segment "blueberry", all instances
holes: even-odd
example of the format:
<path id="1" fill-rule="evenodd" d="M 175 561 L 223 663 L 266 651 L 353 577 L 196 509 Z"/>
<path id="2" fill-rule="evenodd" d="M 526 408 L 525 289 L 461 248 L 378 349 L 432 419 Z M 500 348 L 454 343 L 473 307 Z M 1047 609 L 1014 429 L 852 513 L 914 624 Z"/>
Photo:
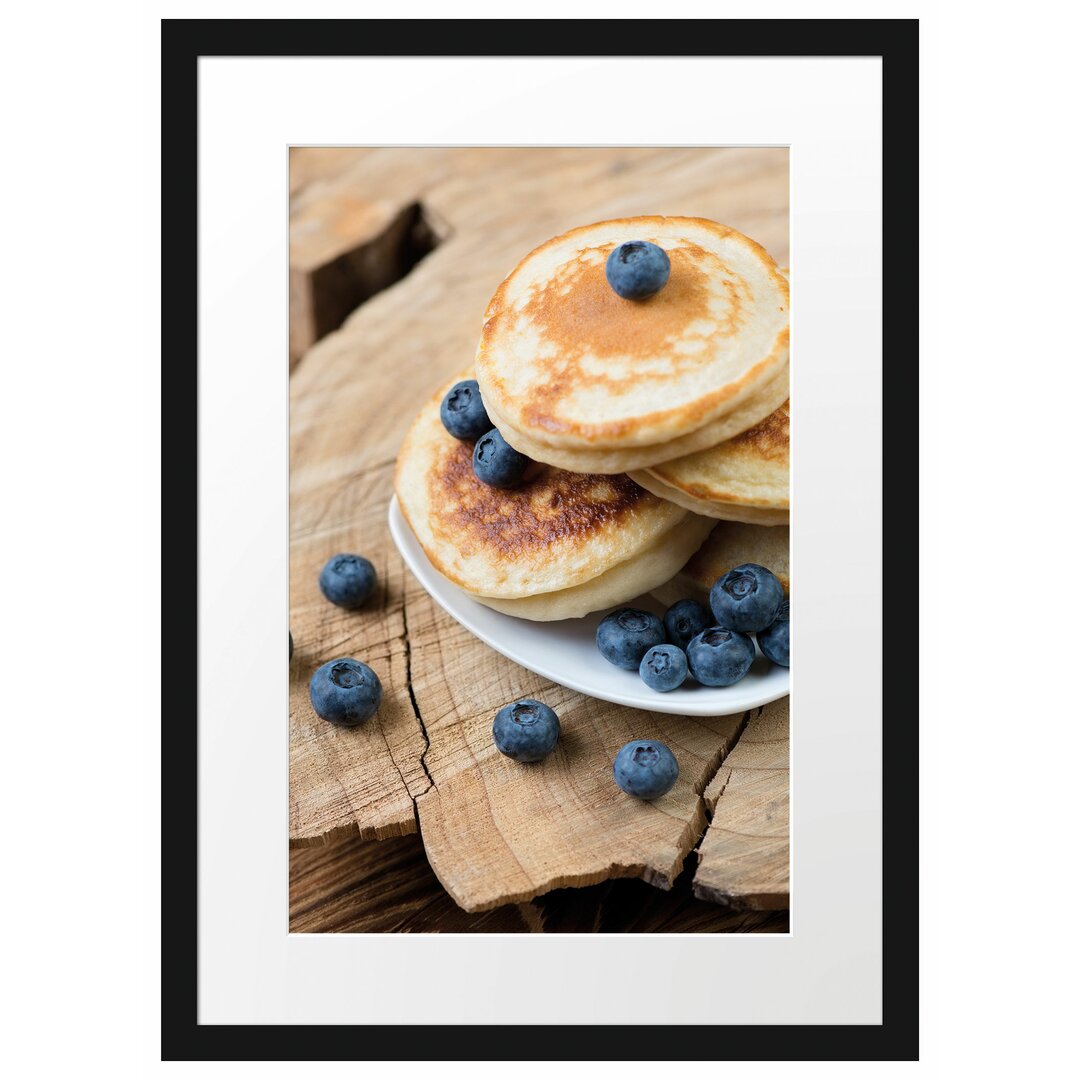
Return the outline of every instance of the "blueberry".
<path id="1" fill-rule="evenodd" d="M 678 762 L 672 752 L 665 744 L 652 740 L 635 740 L 624 745 L 615 756 L 613 770 L 615 782 L 621 790 L 637 798 L 649 800 L 662 796 L 674 786 L 679 774 Z"/>
<path id="2" fill-rule="evenodd" d="M 597 647 L 604 658 L 616 666 L 631 671 L 637 671 L 646 653 L 654 646 L 665 642 L 665 633 L 663 624 L 657 616 L 645 611 L 629 608 L 624 608 L 611 613 L 600 622 L 596 634 Z"/>
<path id="3" fill-rule="evenodd" d="M 753 640 L 747 635 L 717 626 L 705 630 L 694 638 L 687 647 L 687 656 L 690 673 L 701 684 L 715 687 L 732 685 L 744 677 L 750 668 L 756 656 Z"/>
<path id="4" fill-rule="evenodd" d="M 622 298 L 633 300 L 644 299 L 660 291 L 666 284 L 670 275 L 670 260 L 666 252 L 656 244 L 646 241 L 628 241 L 615 248 L 608 257 L 605 269 L 607 280 L 612 289 Z"/>
<path id="5" fill-rule="evenodd" d="M 482 401 L 477 380 L 465 380 L 457 383 L 448 392 L 441 403 L 440 414 L 443 425 L 450 434 L 459 439 L 474 441 L 493 428 Z"/>
<path id="6" fill-rule="evenodd" d="M 536 762 L 546 758 L 554 749 L 560 734 L 560 724 L 557 714 L 547 705 L 532 699 L 520 699 L 500 709 L 495 716 L 492 733 L 496 748 L 503 754 L 520 763 Z"/>
<path id="7" fill-rule="evenodd" d="M 763 630 L 773 622 L 784 599 L 783 587 L 774 574 L 763 566 L 749 563 L 731 569 L 713 585 L 710 594 L 710 605 L 716 624 L 727 629 L 748 633 Z"/>
<path id="8" fill-rule="evenodd" d="M 712 624 L 712 616 L 703 604 L 691 599 L 685 599 L 677 602 L 668 609 L 663 619 L 668 641 L 684 650 L 692 638 Z"/>
<path id="9" fill-rule="evenodd" d="M 530 459 L 509 445 L 498 430 L 493 428 L 481 437 L 474 447 L 473 458 L 473 468 L 476 475 L 482 482 L 497 488 L 513 488 L 520 482 L 526 469 L 530 463 Z"/>
<path id="10" fill-rule="evenodd" d="M 642 659 L 639 670 L 642 679 L 651 689 L 661 692 L 668 692 L 677 688 L 685 682 L 688 672 L 688 665 L 685 653 L 675 645 L 663 644 L 652 647 Z"/>
<path id="11" fill-rule="evenodd" d="M 785 599 L 776 618 L 768 628 L 758 633 L 757 640 L 763 654 L 774 663 L 789 668 L 790 650 L 790 601 Z"/>
<path id="12" fill-rule="evenodd" d="M 343 658 L 327 662 L 317 669 L 310 680 L 309 689 L 312 706 L 321 718 L 339 726 L 355 727 L 376 713 L 382 700 L 382 688 L 378 676 L 368 665 L 350 658 Z"/>
<path id="13" fill-rule="evenodd" d="M 331 558 L 322 569 L 319 579 L 320 589 L 329 601 L 344 608 L 358 608 L 368 601 L 374 590 L 376 581 L 375 569 L 370 561 L 364 557 L 351 554 L 338 554 Z"/>

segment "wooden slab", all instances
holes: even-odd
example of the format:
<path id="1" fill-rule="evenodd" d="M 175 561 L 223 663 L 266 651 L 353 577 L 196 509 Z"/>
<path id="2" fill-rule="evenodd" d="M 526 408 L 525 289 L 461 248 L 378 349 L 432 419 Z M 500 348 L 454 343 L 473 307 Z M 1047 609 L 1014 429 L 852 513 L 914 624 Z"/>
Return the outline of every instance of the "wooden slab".
<path id="1" fill-rule="evenodd" d="M 785 698 L 759 710 L 751 717 L 737 744 L 705 791 L 705 799 L 713 817 L 701 845 L 694 885 L 695 895 L 740 909 L 776 910 L 789 908 L 790 853 L 789 848 L 789 698 Z"/>
<path id="2" fill-rule="evenodd" d="M 414 835 L 378 841 L 364 841 L 354 837 L 321 846 L 296 849 L 290 853 L 290 931 L 296 933 L 373 933 L 377 932 L 450 933 L 787 933 L 787 912 L 735 912 L 692 896 L 690 868 L 679 877 L 670 893 L 633 879 L 612 880 L 589 887 L 558 889 L 522 904 L 510 904 L 481 913 L 465 913 L 442 888 L 431 869 L 421 839 Z"/>
<path id="3" fill-rule="evenodd" d="M 385 528 L 393 461 L 412 417 L 438 384 L 471 363 L 486 302 L 502 278 L 530 248 L 567 228 L 612 216 L 659 212 L 713 217 L 742 229 L 787 260 L 787 153 L 772 149 L 399 149 L 348 151 L 348 159 L 326 179 L 296 185 L 297 207 L 338 194 L 420 205 L 446 238 L 405 277 L 374 296 L 306 354 L 291 378 L 291 627 L 297 647 L 291 670 L 290 749 L 291 842 L 302 845 L 352 833 L 381 838 L 420 829 L 439 878 L 462 907 L 476 911 L 561 885 L 631 874 L 669 885 L 705 825 L 703 792 L 738 727 L 738 718 L 701 721 L 636 712 L 587 699 L 544 682 L 491 651 L 438 610 L 403 568 Z M 335 730 L 313 716 L 306 685 L 316 666 L 341 655 L 370 662 L 384 683 L 385 701 L 376 720 L 354 731 Z M 564 718 L 565 744 L 541 770 L 511 771 L 490 745 L 490 718 L 499 706 L 526 693 L 550 701 Z M 654 735 L 672 744 L 684 772 L 676 790 L 652 807 L 622 799 L 610 781 L 610 760 L 623 741 Z M 382 589 L 365 612 L 344 612 L 323 601 L 316 582 L 321 565 L 339 550 L 365 554 L 377 565 Z"/>
<path id="4" fill-rule="evenodd" d="M 439 611 L 417 586 L 417 594 L 408 593 L 414 692 L 431 744 L 425 761 L 433 786 L 417 799 L 421 830 L 432 868 L 447 891 L 466 911 L 480 911 L 528 899 L 558 887 L 592 884 L 610 878 L 636 876 L 667 890 L 706 827 L 706 814 L 701 795 L 741 729 L 743 717 L 690 718 L 650 713 L 609 705 L 548 682 L 490 651 Z M 524 767 L 502 756 L 492 743 L 492 718 L 501 705 L 520 696 L 545 701 L 559 714 L 562 732 L 556 751 L 542 763 Z M 680 777 L 673 791 L 652 803 L 631 799 L 614 785 L 611 763 L 622 744 L 637 738 L 656 738 L 670 745 L 680 764 Z"/>

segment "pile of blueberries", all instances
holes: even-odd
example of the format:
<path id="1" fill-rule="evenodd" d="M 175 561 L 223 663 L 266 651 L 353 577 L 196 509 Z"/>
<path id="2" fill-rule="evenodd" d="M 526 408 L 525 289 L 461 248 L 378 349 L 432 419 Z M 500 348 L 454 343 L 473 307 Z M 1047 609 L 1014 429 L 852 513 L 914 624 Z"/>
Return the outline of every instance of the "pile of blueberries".
<path id="1" fill-rule="evenodd" d="M 755 658 L 754 633 L 763 654 L 772 662 L 788 668 L 790 656 L 790 604 L 776 575 L 761 565 L 749 563 L 733 568 L 715 582 L 710 592 L 709 608 L 691 599 L 680 600 L 667 610 L 663 619 L 650 612 L 627 607 L 606 615 L 597 628 L 596 639 L 599 652 L 616 667 L 639 672 L 641 678 L 653 691 L 668 692 L 680 687 L 690 677 L 709 687 L 731 686 L 747 674 Z"/>

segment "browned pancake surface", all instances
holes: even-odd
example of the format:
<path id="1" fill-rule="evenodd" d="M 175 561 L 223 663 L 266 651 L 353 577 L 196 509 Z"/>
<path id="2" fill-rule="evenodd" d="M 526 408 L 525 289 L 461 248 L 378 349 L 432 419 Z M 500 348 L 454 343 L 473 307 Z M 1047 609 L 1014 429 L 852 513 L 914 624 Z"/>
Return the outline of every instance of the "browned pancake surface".
<path id="1" fill-rule="evenodd" d="M 787 366 L 787 283 L 761 246 L 729 227 L 696 218 L 646 216 L 614 220 L 572 230 L 532 251 L 498 288 L 488 307 L 477 357 L 478 378 L 485 398 L 515 432 L 560 448 L 623 448 L 659 444 L 684 436 L 738 408 Z M 626 239 L 648 240 L 665 248 L 672 265 L 666 286 L 651 298 L 634 301 L 619 297 L 606 281 L 605 266 L 609 254 Z"/>
<path id="2" fill-rule="evenodd" d="M 651 383 L 666 384 L 687 370 L 700 367 L 706 354 L 707 336 L 696 329 L 709 319 L 709 275 L 717 275 L 731 302 L 723 326 L 725 333 L 736 333 L 748 288 L 718 258 L 695 244 L 670 252 L 671 275 L 664 289 L 646 300 L 632 301 L 619 297 L 606 280 L 605 265 L 614 243 L 580 253 L 579 257 L 561 267 L 550 288 L 536 288 L 523 310 L 540 333 L 545 355 L 552 354 L 549 380 L 537 389 L 522 413 L 528 424 L 556 433 L 566 426 L 558 415 L 558 404 L 566 395 L 583 387 L 603 387 L 608 395 L 618 396 Z M 593 362 L 586 363 L 587 357 L 595 361 L 618 356 L 647 362 L 637 370 L 620 377 Z M 675 353 L 672 347 L 679 341 L 686 343 L 684 353 Z M 609 434 L 618 434 L 618 428 L 608 425 Z M 654 360 L 659 354 L 665 358 L 662 364 Z"/>
<path id="3" fill-rule="evenodd" d="M 477 479 L 472 466 L 473 443 L 455 439 L 442 426 L 438 408 L 445 388 L 423 408 L 402 444 L 395 475 L 395 488 L 402 511 L 431 563 L 450 580 L 476 595 L 513 599 L 576 587 L 647 551 L 688 516 L 687 511 L 646 491 L 625 475 L 577 474 L 534 463 L 519 486 L 509 491 L 492 487 Z"/>
<path id="4" fill-rule="evenodd" d="M 626 525 L 637 509 L 655 503 L 656 499 L 623 474 L 609 476 L 577 474 L 542 466 L 520 486 L 509 491 L 491 487 L 477 479 L 472 464 L 473 444 L 452 440 L 444 446 L 442 458 L 428 476 L 430 505 L 442 508 L 432 520 L 432 533 L 466 553 L 480 548 L 516 562 L 530 551 L 550 551 L 555 545 L 580 543 L 592 534 Z"/>

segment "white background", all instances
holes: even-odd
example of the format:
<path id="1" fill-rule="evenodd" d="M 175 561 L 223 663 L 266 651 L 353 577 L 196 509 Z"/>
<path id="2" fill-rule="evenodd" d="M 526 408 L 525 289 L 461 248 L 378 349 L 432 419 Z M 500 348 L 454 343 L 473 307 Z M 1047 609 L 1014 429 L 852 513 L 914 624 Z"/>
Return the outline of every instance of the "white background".
<path id="1" fill-rule="evenodd" d="M 5 1058 L 29 1076 L 102 1064 L 115 1076 L 144 1076 L 158 1054 L 156 735 L 157 687 L 157 68 L 157 15 L 252 14 L 248 4 L 52 5 L 7 25 L 13 47 L 0 74 L 7 110 L 5 148 L 18 156 L 0 175 L 5 199 L 6 389 L 2 434 L 9 507 L 5 544 L 6 779 L 1 794 L 8 822 L 5 971 L 9 988 Z M 1055 4 L 1023 7 L 889 4 L 887 15 L 923 15 L 922 288 L 923 634 L 923 1071 L 951 1078 L 963 1071 L 1064 1076 L 1070 1063 L 1076 938 L 1070 891 L 1077 739 L 1070 664 L 1075 645 L 1076 575 L 1054 569 L 1069 560 L 1075 444 L 1068 408 L 1076 398 L 1076 369 L 1066 362 L 1078 232 L 1072 143 L 1073 39 L 1054 19 Z M 915 1065 L 738 1065 L 742 1075 L 859 1076 L 910 1071 Z M 76 708 L 57 715 L 39 691 L 43 662 L 61 653 Z M 1039 584 L 1010 605 L 1002 579 L 1020 562 L 1036 568 Z M 295 1074 L 296 1065 L 198 1066 L 199 1073 Z M 865 4 L 822 4 L 815 15 L 865 15 Z M 1016 634 L 1037 651 L 1030 667 L 1016 674 Z M 354 15 L 355 5 L 310 4 L 303 14 Z M 761 4 L 759 14 L 804 15 L 803 4 Z M 290 5 L 265 2 L 257 15 L 294 15 Z M 42 578 L 41 567 L 67 567 L 62 585 Z M 650 6 L 622 3 L 621 15 L 656 14 Z M 328 1065 L 307 1070 L 352 1076 L 353 1067 Z M 710 3 L 685 14 L 723 14 Z M 656 1070 L 619 1065 L 620 1076 Z"/>
<path id="2" fill-rule="evenodd" d="M 206 58 L 199 62 L 200 275 L 199 1014 L 201 1023 L 520 1023 L 524 1000 L 532 1023 L 879 1023 L 881 1018 L 880 331 L 880 59 L 821 60 L 740 58 L 342 59 Z M 576 935 L 544 940 L 525 935 L 410 938 L 394 935 L 284 936 L 287 862 L 286 670 L 276 679 L 236 678 L 237 671 L 263 671 L 287 622 L 286 388 L 281 360 L 287 337 L 284 149 L 288 140 L 333 143 L 792 144 L 793 399 L 793 576 L 799 583 L 793 633 L 804 643 L 792 674 L 793 902 L 792 936 Z M 611 86 L 636 79 L 679 90 L 678 112 L 658 93 L 613 116 Z M 757 84 L 753 98 L 724 106 L 718 87 Z M 720 1001 L 712 991 L 719 971 L 741 991 Z M 355 103 L 387 101 L 393 106 L 358 111 Z M 416 385 L 417 406 L 430 389 Z"/>

